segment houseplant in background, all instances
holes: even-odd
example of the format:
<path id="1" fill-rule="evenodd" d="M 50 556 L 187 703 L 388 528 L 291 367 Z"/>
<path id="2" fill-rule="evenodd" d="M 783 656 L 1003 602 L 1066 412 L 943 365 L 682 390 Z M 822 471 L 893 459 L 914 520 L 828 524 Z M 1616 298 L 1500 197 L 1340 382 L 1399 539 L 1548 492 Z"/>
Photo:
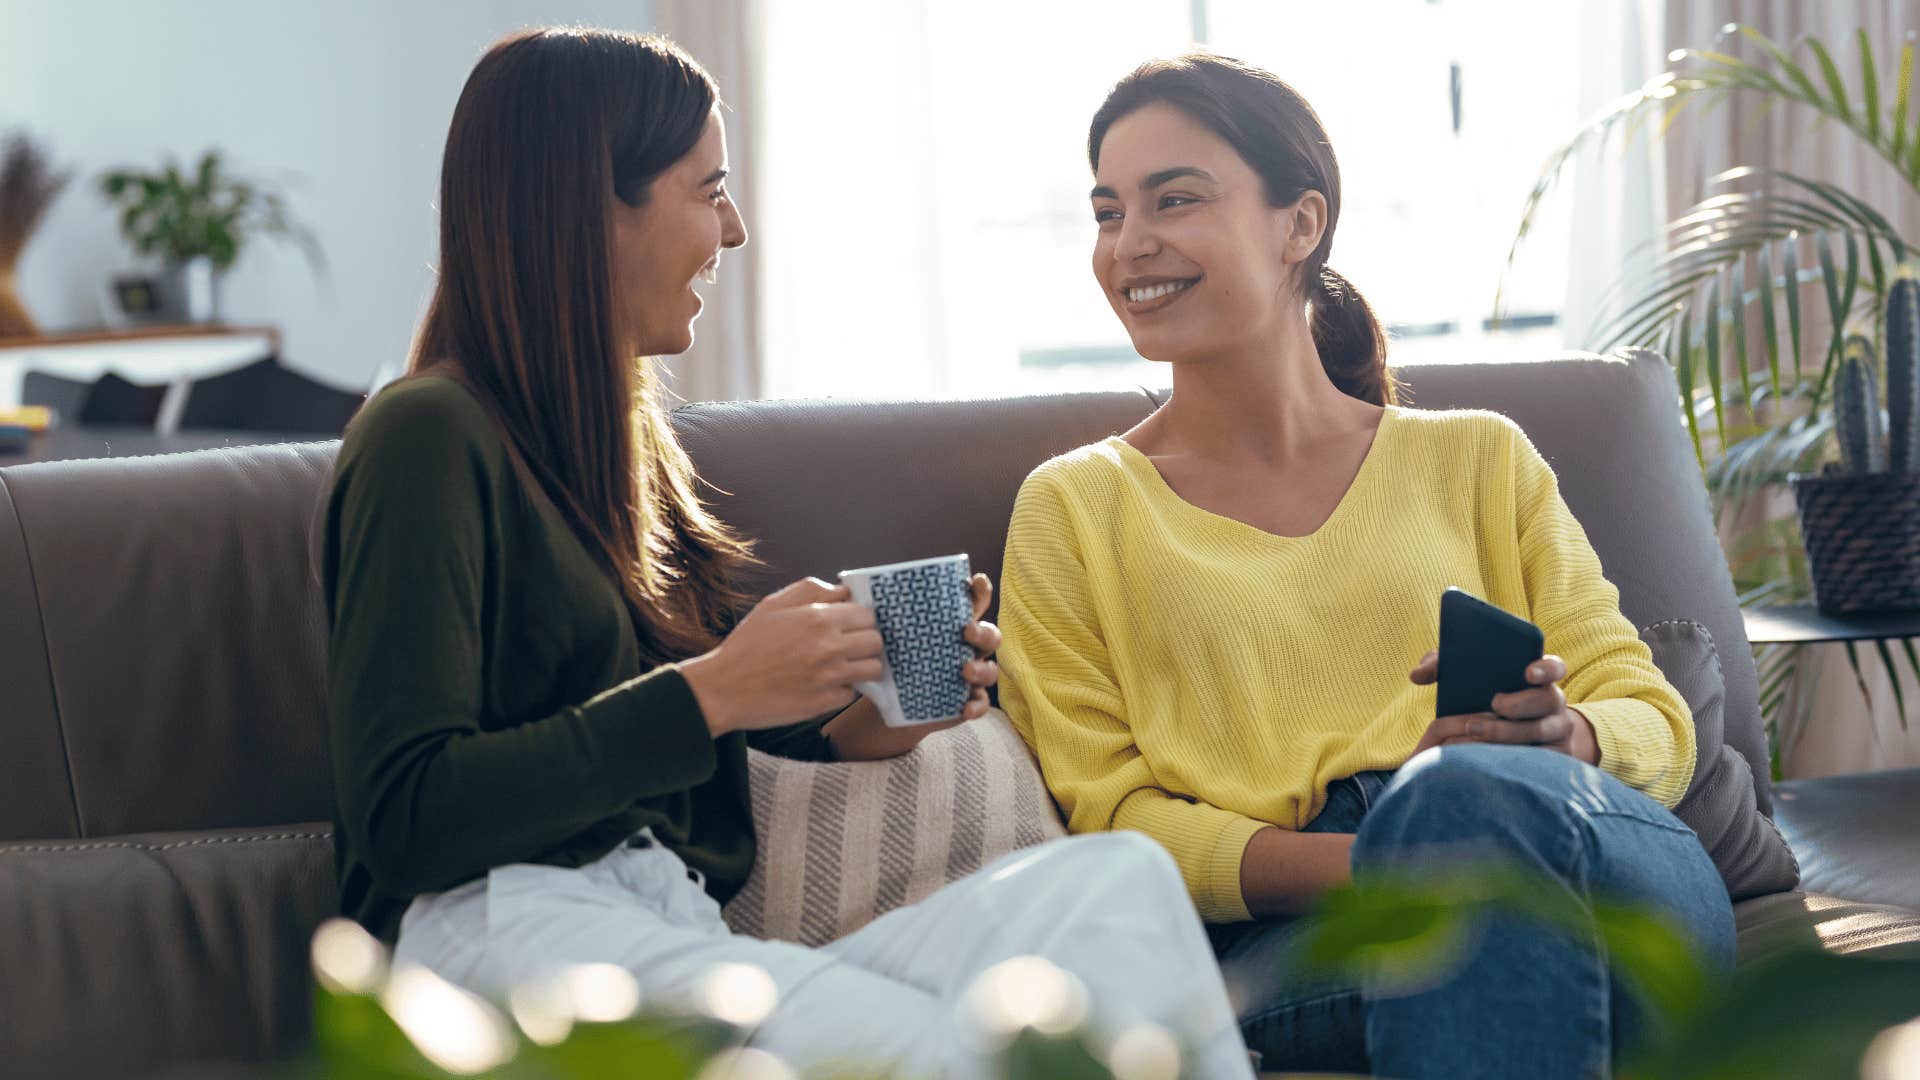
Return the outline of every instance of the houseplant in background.
<path id="1" fill-rule="evenodd" d="M 1813 587 L 1792 501 L 1783 497 L 1792 475 L 1816 472 L 1837 454 L 1832 395 L 1851 331 L 1867 338 L 1858 354 L 1875 364 L 1887 352 L 1879 317 L 1913 247 L 1876 207 L 1846 189 L 1766 162 L 1750 162 L 1709 179 L 1704 197 L 1662 228 L 1663 250 L 1648 272 L 1624 277 L 1608 289 L 1587 340 L 1598 350 L 1640 345 L 1664 352 L 1675 365 L 1686 418 L 1742 605 L 1795 603 L 1811 598 Z M 1836 125 L 1882 157 L 1906 184 L 1920 194 L 1920 104 L 1912 96 L 1914 46 L 1903 42 L 1891 63 L 1876 62 L 1876 42 L 1862 29 L 1851 44 L 1859 56 L 1858 86 L 1848 85 L 1826 44 L 1810 35 L 1785 48 L 1751 26 L 1729 25 L 1720 36 L 1725 47 L 1675 50 L 1670 68 L 1599 115 L 1552 154 L 1526 203 L 1507 268 L 1528 234 L 1539 207 L 1577 155 L 1647 128 L 1658 139 L 1683 114 L 1703 115 L 1735 95 L 1794 110 L 1810 122 Z M 1804 728 L 1812 695 L 1792 691 L 1801 645 L 1760 650 L 1761 705 L 1773 743 L 1775 777 L 1779 779 L 1781 742 Z M 1908 642 L 1900 655 L 1881 641 L 1876 646 L 1904 720 L 1900 669 L 1920 678 L 1920 659 Z M 1845 646 L 1863 695 L 1867 689 L 1855 644 Z"/>
<path id="2" fill-rule="evenodd" d="M 109 171 L 98 180 L 101 193 L 119 210 L 121 231 L 139 254 L 162 258 L 165 268 L 162 287 L 167 314 L 195 323 L 220 320 L 223 277 L 253 236 L 270 236 L 290 240 L 300 247 L 316 276 L 324 273 L 324 259 L 313 233 L 294 218 L 282 193 L 262 183 L 226 173 L 220 150 L 208 149 L 190 171 L 170 159 L 156 172 L 125 168 Z"/>
<path id="3" fill-rule="evenodd" d="M 35 335 L 37 327 L 16 294 L 16 268 L 42 216 L 70 179 L 70 173 L 54 171 L 40 147 L 23 132 L 9 134 L 0 146 L 0 338 Z"/>

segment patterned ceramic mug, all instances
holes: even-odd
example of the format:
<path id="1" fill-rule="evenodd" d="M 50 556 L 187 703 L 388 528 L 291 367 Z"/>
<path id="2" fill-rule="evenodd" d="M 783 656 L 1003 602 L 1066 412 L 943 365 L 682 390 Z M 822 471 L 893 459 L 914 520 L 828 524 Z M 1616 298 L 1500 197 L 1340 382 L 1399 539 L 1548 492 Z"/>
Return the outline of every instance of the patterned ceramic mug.
<path id="1" fill-rule="evenodd" d="M 973 653 L 962 634 L 972 615 L 969 556 L 960 554 L 840 572 L 840 582 L 850 588 L 853 601 L 873 610 L 884 643 L 883 676 L 879 682 L 857 684 L 860 691 L 874 701 L 887 725 L 899 727 L 959 717 L 972 691 L 961 672 Z"/>

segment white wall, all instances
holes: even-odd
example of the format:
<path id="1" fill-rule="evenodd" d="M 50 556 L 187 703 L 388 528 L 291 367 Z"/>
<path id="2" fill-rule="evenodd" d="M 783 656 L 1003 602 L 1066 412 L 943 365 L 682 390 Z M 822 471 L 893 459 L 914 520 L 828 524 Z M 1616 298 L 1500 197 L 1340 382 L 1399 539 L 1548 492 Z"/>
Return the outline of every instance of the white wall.
<path id="1" fill-rule="evenodd" d="M 303 0 L 0 0 L 0 130 L 24 124 L 76 177 L 43 222 L 20 266 L 22 299 L 45 329 L 101 325 L 98 286 L 113 271 L 137 264 L 92 180 L 103 170 L 121 164 L 156 165 L 168 151 L 192 160 L 207 146 L 222 147 L 235 170 L 287 180 L 294 209 L 315 231 L 331 265 L 330 278 L 316 285 L 295 248 L 263 240 L 245 252 L 228 278 L 225 315 L 230 322 L 275 324 L 283 328 L 287 364 L 343 386 L 363 385 L 380 368 L 401 362 L 430 289 L 438 233 L 434 213 L 440 158 L 453 105 L 475 59 L 499 36 L 526 25 L 569 23 L 648 29 L 649 0 Z"/>

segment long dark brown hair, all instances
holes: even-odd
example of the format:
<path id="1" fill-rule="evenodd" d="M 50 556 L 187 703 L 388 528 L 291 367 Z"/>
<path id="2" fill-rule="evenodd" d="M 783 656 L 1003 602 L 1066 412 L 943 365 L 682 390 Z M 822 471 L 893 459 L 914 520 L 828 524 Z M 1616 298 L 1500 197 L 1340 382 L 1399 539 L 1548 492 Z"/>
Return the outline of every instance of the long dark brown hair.
<path id="1" fill-rule="evenodd" d="M 695 147 L 718 95 L 713 79 L 686 53 L 658 36 L 594 29 L 559 28 L 520 32 L 494 45 L 472 71 L 455 108 L 444 154 L 439 198 L 440 254 L 437 283 L 410 356 L 409 375 L 441 372 L 465 382 L 493 415 L 518 466 L 530 475 L 619 587 L 633 615 L 643 648 L 655 662 L 684 658 L 709 649 L 748 600 L 733 584 L 735 571 L 751 561 L 750 545 L 712 515 L 699 498 L 692 464 L 673 432 L 650 361 L 624 354 L 614 291 L 610 209 L 614 198 L 636 207 L 649 197 L 649 183 Z"/>
<path id="2" fill-rule="evenodd" d="M 1270 206 L 1288 206 L 1308 190 L 1319 191 L 1327 202 L 1327 225 L 1318 245 L 1303 265 L 1301 273 L 1303 300 L 1311 304 L 1311 333 L 1328 377 L 1342 392 L 1383 406 L 1399 401 L 1399 382 L 1387 364 L 1387 335 L 1368 303 L 1346 278 L 1326 266 L 1341 208 L 1339 167 L 1325 131 L 1312 107 L 1294 89 L 1269 72 L 1228 57 L 1198 52 L 1144 63 L 1115 85 L 1092 120 L 1088 142 L 1089 163 L 1097 171 L 1102 142 L 1113 123 L 1149 104 L 1164 103 L 1178 109 L 1226 141 L 1260 177 Z"/>

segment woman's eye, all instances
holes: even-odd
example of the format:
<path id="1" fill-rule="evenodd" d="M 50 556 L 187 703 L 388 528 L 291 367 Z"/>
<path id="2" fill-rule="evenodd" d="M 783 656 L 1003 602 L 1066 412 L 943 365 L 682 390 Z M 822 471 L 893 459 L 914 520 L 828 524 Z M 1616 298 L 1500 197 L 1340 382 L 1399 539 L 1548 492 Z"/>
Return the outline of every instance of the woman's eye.
<path id="1" fill-rule="evenodd" d="M 1170 194 L 1162 197 L 1159 203 L 1160 209 L 1168 209 L 1192 203 L 1197 200 L 1187 196 Z"/>
<path id="2" fill-rule="evenodd" d="M 1111 208 L 1101 208 L 1094 211 L 1094 220 L 1098 223 L 1104 223 L 1118 220 L 1120 216 L 1119 211 Z"/>
<path id="3" fill-rule="evenodd" d="M 717 203 L 729 197 L 728 193 L 724 187 L 714 189 L 716 190 L 709 195 L 710 202 Z"/>

